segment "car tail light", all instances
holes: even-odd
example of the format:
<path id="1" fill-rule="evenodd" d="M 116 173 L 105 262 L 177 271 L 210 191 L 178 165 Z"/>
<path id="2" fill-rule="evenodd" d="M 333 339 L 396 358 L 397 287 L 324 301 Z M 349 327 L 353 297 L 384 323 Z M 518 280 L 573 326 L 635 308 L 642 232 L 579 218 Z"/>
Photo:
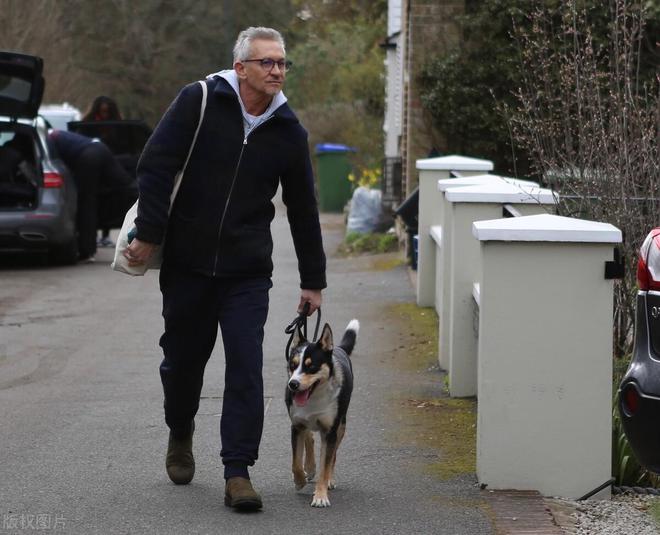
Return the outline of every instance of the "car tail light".
<path id="1" fill-rule="evenodd" d="M 54 172 L 44 172 L 44 188 L 61 188 L 64 184 L 63 178 L 60 173 Z"/>
<path id="2" fill-rule="evenodd" d="M 660 228 L 654 228 L 646 237 L 640 249 L 637 270 L 637 278 L 640 289 L 645 291 L 652 290 L 660 290 Z"/>
<path id="3" fill-rule="evenodd" d="M 640 406 L 641 397 L 636 387 L 632 383 L 628 383 L 621 392 L 621 400 L 623 408 L 625 412 L 628 416 L 634 416 L 637 412 Z"/>

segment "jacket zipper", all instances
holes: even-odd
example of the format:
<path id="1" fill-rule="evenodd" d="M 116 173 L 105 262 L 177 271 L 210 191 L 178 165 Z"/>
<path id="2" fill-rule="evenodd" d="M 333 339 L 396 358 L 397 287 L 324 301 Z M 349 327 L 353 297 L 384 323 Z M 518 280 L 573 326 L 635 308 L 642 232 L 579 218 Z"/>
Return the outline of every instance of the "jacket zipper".
<path id="1" fill-rule="evenodd" d="M 247 144 L 248 133 L 244 138 L 241 148 L 230 188 L 227 197 L 220 222 L 218 233 L 214 266 L 213 275 L 215 278 L 217 271 L 217 266 L 220 249 L 220 241 L 222 229 L 233 189 L 235 184 L 245 147 Z"/>
<path id="2" fill-rule="evenodd" d="M 213 276 L 215 277 L 217 272 L 217 265 L 219 257 L 220 247 L 220 240 L 225 218 L 228 208 L 230 200 L 238 174 L 245 147 L 249 136 L 253 132 L 271 119 L 273 115 L 270 116 L 253 128 L 247 131 L 244 137 L 243 144 L 242 144 L 232 181 L 225 204 L 222 215 L 218 232 L 216 251 L 214 262 Z"/>

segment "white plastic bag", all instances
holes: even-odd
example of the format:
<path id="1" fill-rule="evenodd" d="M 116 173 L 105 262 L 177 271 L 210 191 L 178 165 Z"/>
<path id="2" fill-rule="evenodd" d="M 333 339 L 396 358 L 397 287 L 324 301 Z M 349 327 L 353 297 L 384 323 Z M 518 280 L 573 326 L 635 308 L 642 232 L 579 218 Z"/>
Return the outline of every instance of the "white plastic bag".
<path id="1" fill-rule="evenodd" d="M 151 257 L 148 263 L 135 266 L 129 266 L 128 261 L 124 256 L 124 253 L 128 247 L 129 243 L 129 233 L 134 234 L 136 229 L 134 221 L 137 217 L 137 211 L 138 201 L 136 201 L 127 212 L 118 237 L 116 243 L 113 262 L 111 264 L 112 269 L 129 275 L 138 276 L 143 276 L 148 269 L 159 269 L 162 262 L 162 246 L 158 246 Z"/>
<path id="2" fill-rule="evenodd" d="M 354 192 L 351 201 L 349 214 L 347 222 L 347 231 L 352 232 L 366 233 L 378 231 L 383 227 L 384 221 L 381 200 L 382 195 L 380 190 L 367 188 L 360 186 Z"/>

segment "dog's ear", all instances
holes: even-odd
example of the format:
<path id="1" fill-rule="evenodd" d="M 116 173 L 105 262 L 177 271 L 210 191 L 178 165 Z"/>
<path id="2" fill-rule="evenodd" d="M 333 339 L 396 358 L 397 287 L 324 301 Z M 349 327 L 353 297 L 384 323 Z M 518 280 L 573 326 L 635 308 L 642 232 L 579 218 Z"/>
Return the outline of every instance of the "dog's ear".
<path id="1" fill-rule="evenodd" d="M 324 326 L 320 337 L 318 343 L 322 350 L 327 351 L 333 351 L 333 337 L 332 332 L 330 326 L 326 323 Z"/>
<path id="2" fill-rule="evenodd" d="M 301 330 L 300 326 L 296 326 L 294 333 L 293 339 L 291 345 L 292 349 L 297 347 L 302 343 L 307 341 Z"/>

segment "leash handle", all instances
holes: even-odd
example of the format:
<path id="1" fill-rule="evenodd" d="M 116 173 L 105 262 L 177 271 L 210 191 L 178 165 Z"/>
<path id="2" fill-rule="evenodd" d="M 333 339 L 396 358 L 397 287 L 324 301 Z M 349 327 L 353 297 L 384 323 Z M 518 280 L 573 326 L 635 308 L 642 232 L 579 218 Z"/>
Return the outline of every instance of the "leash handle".
<path id="1" fill-rule="evenodd" d="M 290 336 L 285 349 L 285 358 L 288 362 L 290 347 L 297 327 L 300 328 L 305 339 L 307 339 L 307 319 L 311 303 L 307 302 L 304 305 L 302 310 L 285 329 L 285 334 L 290 334 Z M 316 324 L 313 338 L 310 342 L 315 342 L 317 338 L 321 319 L 321 311 L 320 307 L 316 310 L 317 316 Z"/>

